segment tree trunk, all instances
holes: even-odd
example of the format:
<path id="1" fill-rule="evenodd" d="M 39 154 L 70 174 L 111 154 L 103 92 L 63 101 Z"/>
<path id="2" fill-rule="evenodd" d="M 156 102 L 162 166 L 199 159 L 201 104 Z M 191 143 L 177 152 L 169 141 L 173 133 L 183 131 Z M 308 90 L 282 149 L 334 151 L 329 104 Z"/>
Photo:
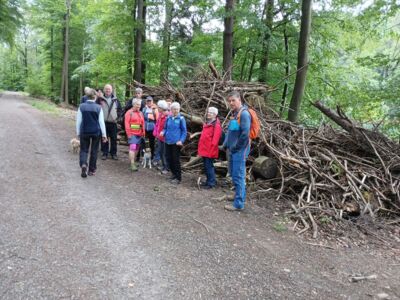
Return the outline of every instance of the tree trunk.
<path id="1" fill-rule="evenodd" d="M 298 59 L 297 70 L 299 70 L 297 73 L 293 92 L 288 115 L 288 120 L 293 122 L 297 122 L 299 114 L 300 106 L 305 87 L 307 70 L 308 58 L 308 46 L 311 27 L 312 9 L 312 0 L 303 0 L 302 5 L 301 27 L 300 34 L 300 38 L 298 52 Z"/>
<path id="2" fill-rule="evenodd" d="M 61 93 L 61 101 L 66 101 L 69 105 L 68 92 L 68 72 L 69 50 L 69 24 L 70 14 L 71 4 L 71 0 L 66 0 L 66 8 L 64 34 L 64 49 L 63 68 L 62 72 Z"/>
<path id="3" fill-rule="evenodd" d="M 77 101 L 79 101 L 79 97 L 81 96 L 84 90 L 83 84 L 84 80 L 84 76 L 82 71 L 80 74 L 79 92 L 77 93 L 78 95 L 79 96 L 75 99 L 78 99 Z M 82 53 L 81 62 L 81 66 L 83 66 L 85 62 L 85 41 L 83 42 Z"/>
<path id="4" fill-rule="evenodd" d="M 23 30 L 24 48 L 23 54 L 24 66 L 24 70 L 25 80 L 27 80 L 28 76 L 28 31 L 25 26 Z"/>
<path id="5" fill-rule="evenodd" d="M 278 166 L 277 161 L 272 158 L 267 157 L 263 156 L 259 156 L 259 157 L 255 159 L 252 165 L 252 172 L 260 177 L 264 178 L 265 179 L 271 179 L 276 177 L 278 173 Z"/>
<path id="6" fill-rule="evenodd" d="M 245 73 L 244 75 L 245 68 L 247 61 L 247 59 L 250 49 L 251 48 L 247 47 L 243 60 L 242 67 L 241 65 L 240 77 L 240 81 L 243 81 L 244 77 Z"/>
<path id="7" fill-rule="evenodd" d="M 223 42 L 223 69 L 225 73 L 225 78 L 230 81 L 232 76 L 233 58 L 233 34 L 234 20 L 233 16 L 234 10 L 234 0 L 226 0 L 225 11 L 224 25 Z"/>
<path id="8" fill-rule="evenodd" d="M 134 80 L 141 82 L 142 78 L 142 49 L 143 27 L 143 0 L 137 0 L 137 12 L 136 25 L 135 36 L 134 57 Z"/>
<path id="9" fill-rule="evenodd" d="M 51 41 L 49 42 L 51 43 L 50 48 L 50 74 L 51 92 L 51 96 L 55 96 L 55 83 L 54 64 L 54 26 L 51 26 L 50 37 Z"/>
<path id="10" fill-rule="evenodd" d="M 273 16 L 274 0 L 266 0 L 265 3 L 265 7 L 264 9 L 265 13 L 265 17 L 264 22 L 267 31 L 265 31 L 263 35 L 262 46 L 262 55 L 260 63 L 259 80 L 261 82 L 266 82 L 267 78 L 267 72 L 269 61 L 269 54 L 271 35 L 272 37 Z"/>
<path id="11" fill-rule="evenodd" d="M 280 113 L 280 117 L 282 117 L 285 109 L 288 89 L 289 76 L 290 72 L 289 52 L 289 48 L 288 37 L 287 32 L 285 27 L 283 32 L 284 36 L 285 56 L 285 78 L 286 78 L 283 89 L 281 102 Z"/>
<path id="12" fill-rule="evenodd" d="M 143 0 L 143 22 L 142 41 L 142 50 L 144 46 L 144 45 L 146 41 L 146 23 L 147 11 L 147 7 L 146 0 Z M 145 84 L 146 82 L 145 77 L 146 79 L 146 61 L 142 56 L 141 63 L 142 64 L 141 71 L 141 83 Z"/>
<path id="13" fill-rule="evenodd" d="M 131 89 L 132 89 L 131 84 L 133 81 L 133 67 L 134 59 L 133 61 L 134 53 L 134 52 L 135 30 L 133 26 L 132 29 L 127 39 L 127 50 L 128 54 L 127 67 L 127 82 L 125 86 L 125 98 L 128 99 L 132 96 Z M 131 8 L 131 17 L 133 21 L 133 24 L 135 24 L 136 18 L 136 1 L 133 1 Z"/>
<path id="14" fill-rule="evenodd" d="M 160 84 L 168 80 L 169 61 L 170 53 L 170 44 L 171 28 L 173 9 L 173 5 L 172 1 L 168 0 L 166 0 L 165 3 L 165 18 L 163 31 L 163 35 L 162 52 L 160 64 Z"/>
<path id="15" fill-rule="evenodd" d="M 248 81 L 250 82 L 252 78 L 254 67 L 256 60 L 256 54 L 257 53 L 253 52 L 252 60 L 250 65 L 248 77 Z"/>

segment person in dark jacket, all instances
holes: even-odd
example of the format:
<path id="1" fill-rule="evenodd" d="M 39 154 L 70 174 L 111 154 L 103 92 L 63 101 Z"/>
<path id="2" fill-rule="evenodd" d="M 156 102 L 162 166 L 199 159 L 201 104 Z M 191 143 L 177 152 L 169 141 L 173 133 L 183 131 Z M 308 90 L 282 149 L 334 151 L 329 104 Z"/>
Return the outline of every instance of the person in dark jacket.
<path id="1" fill-rule="evenodd" d="M 203 127 L 198 145 L 198 155 L 203 158 L 203 162 L 205 173 L 207 178 L 206 182 L 200 183 L 200 187 L 204 189 L 210 189 L 216 186 L 216 179 L 214 165 L 214 159 L 218 157 L 219 153 L 218 144 L 222 134 L 222 130 L 219 119 L 217 117 L 218 113 L 218 109 L 214 107 L 209 107 L 207 112 L 206 121 L 203 125 Z"/>
<path id="2" fill-rule="evenodd" d="M 157 119 L 159 114 L 157 108 L 157 106 L 153 104 L 153 99 L 150 95 L 146 99 L 146 105 L 142 110 L 145 122 L 145 137 L 149 142 L 149 144 L 151 152 L 151 157 L 152 161 L 154 159 L 155 145 L 155 137 L 153 133 Z"/>
<path id="3" fill-rule="evenodd" d="M 186 138 L 187 133 L 186 122 L 184 117 L 180 115 L 180 104 L 177 102 L 173 102 L 171 105 L 171 115 L 167 119 L 164 126 L 164 130 L 159 134 L 165 137 L 166 155 L 167 161 L 172 173 L 171 183 L 175 184 L 179 184 L 181 181 L 181 175 L 180 154 L 181 148 Z"/>
<path id="4" fill-rule="evenodd" d="M 104 88 L 104 95 L 97 98 L 97 103 L 101 105 L 103 112 L 106 129 L 108 140 L 101 145 L 102 157 L 103 161 L 107 159 L 110 153 L 112 159 L 118 160 L 117 151 L 117 122 L 121 114 L 121 105 L 119 101 L 113 94 L 113 89 L 110 84 L 106 84 Z"/>
<path id="5" fill-rule="evenodd" d="M 97 155 L 101 136 L 104 142 L 107 140 L 106 131 L 103 114 L 103 111 L 99 105 L 95 103 L 96 95 L 96 90 L 90 89 L 87 94 L 88 96 L 88 100 L 80 105 L 77 112 L 76 125 L 76 133 L 80 141 L 80 155 L 79 164 L 81 168 L 81 177 L 85 178 L 89 174 L 90 176 L 94 175 L 96 171 Z M 89 148 L 91 149 L 89 164 L 87 164 Z M 87 172 L 89 166 L 89 173 Z"/>

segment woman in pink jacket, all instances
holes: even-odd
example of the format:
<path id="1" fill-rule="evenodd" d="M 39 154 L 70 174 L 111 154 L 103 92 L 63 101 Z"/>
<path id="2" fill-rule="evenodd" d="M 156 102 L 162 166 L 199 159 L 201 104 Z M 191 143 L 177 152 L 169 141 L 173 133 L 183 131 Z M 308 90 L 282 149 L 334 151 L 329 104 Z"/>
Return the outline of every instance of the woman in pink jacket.
<path id="1" fill-rule="evenodd" d="M 198 146 L 198 155 L 203 157 L 203 161 L 205 172 L 207 178 L 206 182 L 200 184 L 201 187 L 205 189 L 210 189 L 216 186 L 216 182 L 214 163 L 214 159 L 218 158 L 219 152 L 218 145 L 220 138 L 222 134 L 222 130 L 219 119 L 217 117 L 218 113 L 218 109 L 214 107 L 209 107 L 207 112 L 206 123 L 204 123 L 201 135 Z"/>

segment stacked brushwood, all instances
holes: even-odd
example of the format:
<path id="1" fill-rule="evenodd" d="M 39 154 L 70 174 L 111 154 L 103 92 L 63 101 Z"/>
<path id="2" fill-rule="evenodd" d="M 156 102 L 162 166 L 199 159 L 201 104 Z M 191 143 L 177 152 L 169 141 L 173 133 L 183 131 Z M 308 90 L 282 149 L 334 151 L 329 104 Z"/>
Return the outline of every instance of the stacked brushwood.
<path id="1" fill-rule="evenodd" d="M 187 81 L 182 89 L 177 89 L 168 83 L 158 87 L 153 87 L 135 83 L 143 89 L 145 94 L 152 95 L 156 100 L 172 98 L 181 103 L 182 113 L 187 119 L 190 138 L 182 150 L 186 162 L 182 165 L 186 171 L 200 172 L 202 164 L 197 154 L 197 145 L 206 111 L 209 106 L 217 107 L 223 127 L 227 125 L 231 112 L 226 99 L 229 92 L 236 90 L 241 92 L 246 103 L 256 110 L 261 124 L 260 138 L 253 141 L 247 169 L 251 197 L 269 197 L 274 196 L 276 200 L 290 200 L 291 216 L 299 233 L 312 230 L 313 237 L 317 237 L 320 226 L 334 220 L 349 219 L 353 220 L 363 216 L 369 216 L 373 220 L 383 220 L 388 223 L 400 223 L 400 146 L 377 131 L 367 130 L 350 119 L 338 108 L 335 112 L 318 101 L 313 105 L 336 123 L 335 127 L 325 124 L 317 128 L 309 128 L 279 119 L 275 113 L 265 105 L 264 95 L 272 90 L 264 85 L 257 83 L 226 81 L 212 72 L 195 81 Z M 275 161 L 278 171 L 273 178 L 266 179 L 254 172 L 256 161 L 264 156 L 271 161 Z M 226 169 L 227 161 L 216 161 L 217 168 Z"/>

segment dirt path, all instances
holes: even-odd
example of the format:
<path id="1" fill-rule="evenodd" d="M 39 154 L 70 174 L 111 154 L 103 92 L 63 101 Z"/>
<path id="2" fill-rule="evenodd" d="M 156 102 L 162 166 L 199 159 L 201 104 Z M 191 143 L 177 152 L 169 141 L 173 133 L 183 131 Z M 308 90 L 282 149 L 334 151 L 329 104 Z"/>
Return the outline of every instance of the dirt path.
<path id="1" fill-rule="evenodd" d="M 249 205 L 244 213 L 230 213 L 223 210 L 223 204 L 211 200 L 219 191 L 199 192 L 193 188 L 190 179 L 185 179 L 182 185 L 176 188 L 168 183 L 164 177 L 151 170 L 142 170 L 134 175 L 129 172 L 126 156 L 122 155 L 119 161 L 100 161 L 96 177 L 80 178 L 77 156 L 69 152 L 69 140 L 74 134 L 73 120 L 37 111 L 16 94 L 8 93 L 0 96 L 0 299 L 58 299 L 62 298 L 97 299 L 308 299 L 373 299 L 380 293 L 385 293 L 392 299 L 400 298 L 400 262 L 395 260 L 396 252 L 353 248 L 332 250 L 307 244 L 290 232 L 279 232 L 273 229 L 274 220 L 271 212 Z M 377 279 L 353 283 L 349 282 L 349 275 L 358 273 L 365 275 L 377 274 Z"/>

